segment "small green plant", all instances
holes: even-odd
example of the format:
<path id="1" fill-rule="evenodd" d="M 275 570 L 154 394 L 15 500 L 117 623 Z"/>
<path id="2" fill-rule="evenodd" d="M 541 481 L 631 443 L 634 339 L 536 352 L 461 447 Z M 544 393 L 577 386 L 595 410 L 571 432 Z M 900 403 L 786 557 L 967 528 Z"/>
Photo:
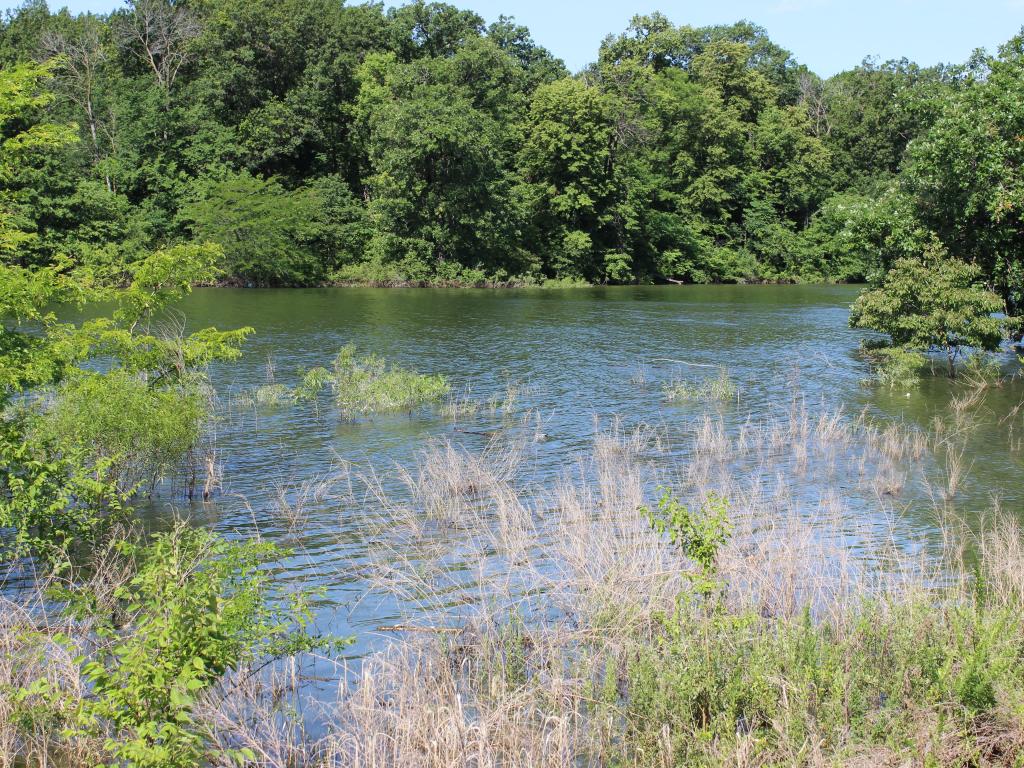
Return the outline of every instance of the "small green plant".
<path id="1" fill-rule="evenodd" d="M 642 512 L 647 515 L 653 528 L 660 533 L 667 533 L 672 543 L 678 546 L 686 556 L 699 566 L 706 577 L 715 573 L 715 563 L 719 550 L 729 539 L 732 529 L 728 516 L 728 503 L 722 496 L 710 495 L 697 511 L 693 511 L 677 499 L 668 488 L 661 487 L 662 494 L 655 511 L 643 506 Z"/>
<path id="2" fill-rule="evenodd" d="M 355 345 L 349 344 L 341 349 L 334 362 L 333 370 L 318 366 L 305 372 L 300 383 L 291 394 L 299 401 L 313 401 L 326 389 L 330 389 L 343 415 L 349 418 L 368 415 L 409 411 L 442 400 L 452 389 L 443 375 L 424 375 L 386 362 L 376 355 L 357 358 Z"/>
<path id="3" fill-rule="evenodd" d="M 255 407 L 268 407 L 273 408 L 289 402 L 295 399 L 295 395 L 289 388 L 282 384 L 270 384 L 262 385 L 254 389 L 252 393 L 252 401 Z"/>
<path id="4" fill-rule="evenodd" d="M 442 375 L 425 375 L 394 365 L 389 365 L 381 358 L 374 355 L 357 358 L 355 345 L 346 345 L 339 353 L 334 362 L 334 385 L 336 401 L 343 414 L 350 416 L 408 411 L 440 400 L 451 390 L 447 380 Z"/>
<path id="5" fill-rule="evenodd" d="M 335 380 L 333 374 L 326 368 L 319 366 L 305 372 L 300 383 L 295 389 L 293 394 L 297 401 L 313 401 L 326 388 L 334 385 Z"/>
<path id="6" fill-rule="evenodd" d="M 204 735 L 191 716 L 200 695 L 229 672 L 256 661 L 289 656 L 314 649 L 335 648 L 347 642 L 313 636 L 307 632 L 311 619 L 307 596 L 275 601 L 266 565 L 283 555 L 274 545 L 256 541 L 232 542 L 207 531 L 181 526 L 138 543 L 126 541 L 120 544 L 121 554 L 136 564 L 135 577 L 116 590 L 116 615 L 98 616 L 98 636 L 105 641 L 94 654 L 82 659 L 82 672 L 91 685 L 91 695 L 80 702 L 68 730 L 70 734 L 105 737 L 104 748 L 115 764 L 140 768 L 187 768 L 204 763 Z M 48 689 L 46 683 L 38 683 L 24 695 L 46 695 L 58 702 L 62 692 Z M 90 600 L 68 600 L 70 606 L 90 605 Z M 253 759 L 242 752 L 236 757 Z"/>
<path id="7" fill-rule="evenodd" d="M 674 403 L 689 402 L 727 402 L 736 398 L 738 393 L 738 389 L 725 367 L 721 367 L 716 377 L 699 382 L 678 379 L 670 382 L 663 390 L 667 400 Z"/>

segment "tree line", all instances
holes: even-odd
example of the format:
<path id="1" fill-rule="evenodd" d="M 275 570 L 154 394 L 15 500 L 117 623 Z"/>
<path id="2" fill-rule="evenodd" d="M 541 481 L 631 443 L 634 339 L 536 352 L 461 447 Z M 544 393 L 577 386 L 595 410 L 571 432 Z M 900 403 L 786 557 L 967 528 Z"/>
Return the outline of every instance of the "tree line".
<path id="1" fill-rule="evenodd" d="M 4 129 L 11 135 L 31 124 L 75 132 L 75 140 L 24 156 L 0 184 L 0 209 L 18 243 L 5 245 L 4 260 L 25 267 L 69 261 L 100 273 L 121 274 L 141 252 L 190 240 L 214 242 L 224 251 L 222 268 L 229 281 L 257 285 L 307 285 L 335 281 L 383 283 L 682 282 L 873 279 L 895 261 L 941 247 L 952 257 L 978 265 L 989 285 L 1016 309 L 1022 302 L 1021 163 L 1024 145 L 1024 39 L 1015 36 L 995 54 L 979 52 L 964 64 L 921 67 L 906 60 L 865 63 L 827 79 L 815 75 L 753 23 L 708 27 L 677 26 L 661 14 L 635 17 L 625 31 L 601 41 L 595 62 L 574 75 L 508 16 L 487 25 L 480 15 L 442 3 L 344 5 L 337 0 L 132 0 L 109 16 L 50 11 L 43 0 L 29 0 L 0 24 L 0 66 L 23 71 L 21 94 L 39 102 Z"/>

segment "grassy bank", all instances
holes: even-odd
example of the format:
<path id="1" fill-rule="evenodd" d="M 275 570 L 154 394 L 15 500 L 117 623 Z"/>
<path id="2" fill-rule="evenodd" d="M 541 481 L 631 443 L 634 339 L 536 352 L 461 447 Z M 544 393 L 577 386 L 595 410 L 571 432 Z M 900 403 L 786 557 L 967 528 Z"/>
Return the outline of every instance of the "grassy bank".
<path id="1" fill-rule="evenodd" d="M 408 621 L 381 629 L 384 649 L 350 670 L 305 655 L 277 662 L 247 661 L 205 692 L 192 715 L 207 765 L 343 766 L 1019 765 L 1024 755 L 1024 538 L 1019 522 L 994 512 L 988 524 L 972 531 L 957 523 L 950 426 L 933 434 L 832 413 L 814 414 L 796 402 L 788 410 L 730 431 L 713 412 L 680 435 L 646 428 L 626 433 L 613 424 L 555 483 L 536 488 L 527 482 L 534 438 L 529 415 L 475 453 L 444 442 L 425 446 L 416 465 L 396 470 L 402 492 L 372 474 L 358 476 L 348 468 L 335 480 L 345 509 L 359 508 L 373 544 L 369 553 L 376 594 L 393 596 L 410 612 Z M 91 764 L 103 758 L 103 738 L 120 738 L 115 719 L 87 737 L 68 732 L 67 720 L 96 694 L 77 660 L 105 642 L 96 627 L 53 613 L 39 588 L 3 604 L 0 620 L 0 765 Z M 921 532 L 900 514 L 900 492 L 909 484 L 925 485 L 935 500 L 941 534 Z M 335 704 L 322 713 L 306 700 L 313 672 L 337 692 Z M 97 572 L 114 594 L 121 560 L 114 558 Z M 292 527 L 301 528 L 303 511 L 281 502 Z M 48 699 L 40 679 L 65 695 Z"/>

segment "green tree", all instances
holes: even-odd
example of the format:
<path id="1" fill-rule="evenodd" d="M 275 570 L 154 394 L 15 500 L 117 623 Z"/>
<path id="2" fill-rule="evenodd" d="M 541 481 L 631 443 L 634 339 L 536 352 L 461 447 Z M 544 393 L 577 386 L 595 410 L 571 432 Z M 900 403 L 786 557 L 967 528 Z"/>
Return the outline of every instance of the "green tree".
<path id="1" fill-rule="evenodd" d="M 590 279 L 602 279 L 602 248 L 610 239 L 607 230 L 613 223 L 613 210 L 619 191 L 615 178 L 613 108 L 610 96 L 578 79 L 566 78 L 538 88 L 532 99 L 526 121 L 525 140 L 518 157 L 525 183 L 521 193 L 527 202 L 536 231 L 536 244 L 545 269 L 551 276 Z"/>
<path id="2" fill-rule="evenodd" d="M 919 217 L 927 228 L 935 232 L 953 256 L 981 265 L 984 273 L 1015 313 L 1024 307 L 1024 220 L 1024 182 L 1019 171 L 1024 161 L 1024 93 L 1024 35 L 1018 35 L 1001 48 L 998 56 L 987 59 L 987 71 L 980 73 L 971 85 L 951 94 L 934 126 L 910 148 L 903 185 L 914 198 Z"/>
<path id="3" fill-rule="evenodd" d="M 217 243 L 224 251 L 223 267 L 227 274 L 244 282 L 257 285 L 297 285 L 314 283 L 322 279 L 326 273 L 325 266 L 311 247 L 317 234 L 316 223 L 321 203 L 314 189 L 305 188 L 289 192 L 275 179 L 261 179 L 244 171 L 218 180 L 211 179 L 197 183 L 193 200 L 184 207 L 181 215 L 198 239 Z"/>
<path id="4" fill-rule="evenodd" d="M 949 377 L 955 376 L 957 359 L 967 347 L 991 352 L 998 348 L 1013 320 L 996 314 L 1004 310 L 1004 302 L 999 296 L 978 284 L 982 274 L 979 267 L 949 258 L 937 244 L 922 258 L 906 258 L 897 260 L 886 274 L 879 287 L 864 292 L 852 306 L 850 321 L 852 327 L 875 330 L 887 334 L 895 346 L 921 351 L 941 350 L 946 356 Z"/>
<path id="5" fill-rule="evenodd" d="M 437 58 L 405 64 L 392 54 L 368 57 L 359 74 L 362 86 L 356 107 L 372 172 L 366 177 L 367 209 L 375 234 L 369 245 L 369 259 L 393 269 L 406 279 L 422 279 L 449 269 L 478 268 L 515 274 L 523 270 L 513 241 L 516 219 L 508 204 L 507 160 L 512 142 L 505 115 L 526 83 L 521 64 L 488 40 L 473 39 L 450 58 Z"/>

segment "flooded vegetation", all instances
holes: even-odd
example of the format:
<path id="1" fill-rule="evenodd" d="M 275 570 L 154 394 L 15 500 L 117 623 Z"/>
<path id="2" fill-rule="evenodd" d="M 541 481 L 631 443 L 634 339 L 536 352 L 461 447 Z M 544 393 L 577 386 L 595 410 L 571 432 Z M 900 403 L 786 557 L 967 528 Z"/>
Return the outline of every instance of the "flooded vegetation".
<path id="1" fill-rule="evenodd" d="M 932 376 L 909 393 L 879 384 L 845 320 L 851 289 L 725 287 L 613 289 L 474 294 L 345 289 L 304 293 L 199 291 L 181 305 L 195 324 L 224 326 L 252 316 L 258 331 L 240 359 L 211 368 L 200 452 L 179 451 L 182 462 L 133 504 L 159 542 L 184 558 L 172 579 L 191 579 L 212 552 L 226 566 L 207 582 L 226 602 L 225 622 L 259 604 L 280 605 L 258 621 L 274 630 L 233 655 L 226 671 L 188 703 L 189 721 L 209 764 L 330 766 L 644 764 L 899 764 L 910 756 L 930 755 L 940 764 L 1004 764 L 1024 746 L 1018 720 L 1024 604 L 1024 551 L 1018 493 L 1024 388 L 1013 360 L 950 380 Z M 57 572 L 48 583 L 14 578 L 4 596 L 0 691 L 24 691 L 2 699 L 0 734 L 13 754 L 77 761 L 103 759 L 105 736 L 73 722 L 94 709 L 97 677 L 75 659 L 146 650 L 105 631 L 95 608 L 70 614 L 53 602 L 70 581 Z M 126 627 L 145 619 L 146 607 L 123 602 L 162 594 L 161 580 L 139 582 L 139 554 L 115 546 L 78 573 L 78 593 L 109 602 Z M 396 370 L 401 381 L 432 382 L 430 401 L 380 408 L 379 388 Z M 300 395 L 323 348 L 348 350 L 311 395 Z M 187 541 L 186 532 L 203 528 L 266 549 L 226 551 L 217 539 Z M 742 333 L 757 341 L 726 362 L 720 349 Z M 347 344 L 390 351 L 365 364 Z M 341 375 L 376 375 L 367 387 L 338 385 Z M 50 411 L 56 420 L 78 401 L 75 393 Z M 156 443 L 141 453 L 166 462 L 165 442 Z M 182 493 L 192 474 L 208 498 Z"/>

